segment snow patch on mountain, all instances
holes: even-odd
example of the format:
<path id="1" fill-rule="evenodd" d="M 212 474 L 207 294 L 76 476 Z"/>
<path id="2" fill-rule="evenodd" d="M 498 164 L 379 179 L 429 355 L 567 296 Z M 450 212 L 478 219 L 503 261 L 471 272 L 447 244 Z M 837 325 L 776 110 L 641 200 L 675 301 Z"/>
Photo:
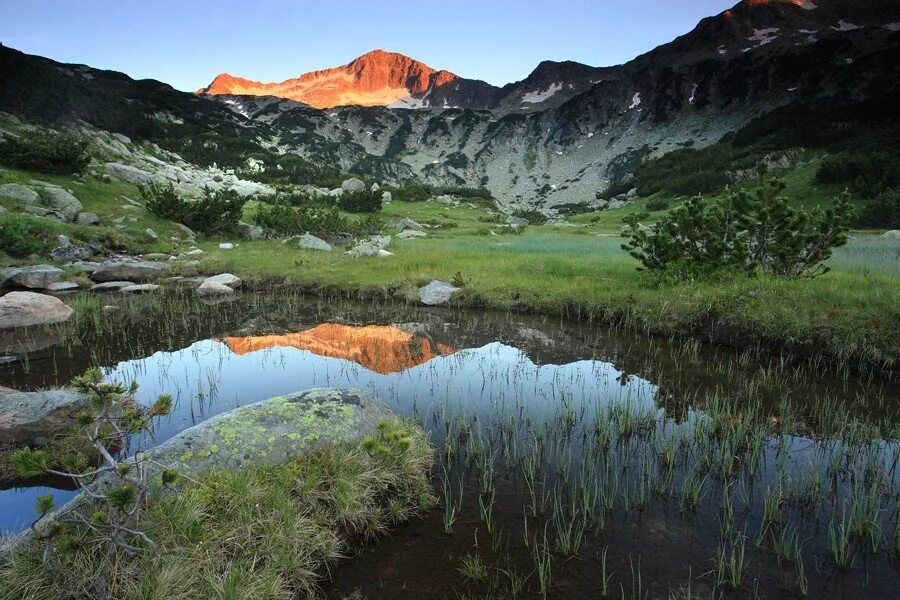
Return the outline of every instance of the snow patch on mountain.
<path id="1" fill-rule="evenodd" d="M 522 102 L 531 103 L 538 103 L 543 102 L 562 90 L 563 86 L 562 82 L 552 83 L 546 90 L 541 90 L 525 93 L 522 98 Z"/>

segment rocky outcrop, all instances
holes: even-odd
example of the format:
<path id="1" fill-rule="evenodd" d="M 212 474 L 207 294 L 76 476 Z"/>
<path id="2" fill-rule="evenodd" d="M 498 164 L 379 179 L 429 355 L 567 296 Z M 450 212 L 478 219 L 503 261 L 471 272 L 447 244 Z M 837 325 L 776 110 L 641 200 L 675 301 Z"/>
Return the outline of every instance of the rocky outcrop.
<path id="1" fill-rule="evenodd" d="M 150 282 L 155 281 L 166 275 L 169 267 L 167 263 L 144 261 L 135 261 L 131 262 L 104 262 L 90 274 L 90 278 L 97 282 L 114 282 L 118 281 L 139 282 Z"/>
<path id="2" fill-rule="evenodd" d="M 428 306 L 433 306 L 447 304 L 460 289 L 446 282 L 439 280 L 433 280 L 429 283 L 418 290 L 418 296 L 421 303 Z"/>
<path id="3" fill-rule="evenodd" d="M 0 298 L 0 329 L 5 329 L 57 323 L 64 321 L 72 316 L 74 310 L 55 297 L 33 292 L 10 292 Z"/>
<path id="4" fill-rule="evenodd" d="M 87 405 L 87 397 L 73 390 L 60 389 L 35 392 L 16 392 L 0 394 L 0 447 L 19 447 L 28 446 L 33 447 L 45 445 L 72 426 L 75 415 Z"/>

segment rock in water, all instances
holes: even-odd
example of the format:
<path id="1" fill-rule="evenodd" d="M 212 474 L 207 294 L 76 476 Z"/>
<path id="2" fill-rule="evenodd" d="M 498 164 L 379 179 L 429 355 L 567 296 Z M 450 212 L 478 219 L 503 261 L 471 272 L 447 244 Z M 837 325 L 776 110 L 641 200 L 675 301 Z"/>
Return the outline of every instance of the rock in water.
<path id="1" fill-rule="evenodd" d="M 242 280 L 234 275 L 229 273 L 224 273 L 206 278 L 203 283 L 209 283 L 223 285 L 232 289 L 236 289 L 240 288 L 242 284 Z"/>
<path id="2" fill-rule="evenodd" d="M 104 262 L 89 275 L 91 279 L 98 282 L 127 281 L 138 282 L 155 281 L 165 275 L 169 265 L 165 263 L 142 261 L 132 262 Z"/>
<path id="3" fill-rule="evenodd" d="M 233 289 L 223 284 L 204 281 L 197 289 L 197 293 L 202 296 L 212 296 L 229 295 L 234 293 Z"/>
<path id="4" fill-rule="evenodd" d="M 75 311 L 56 297 L 32 292 L 11 292 L 0 298 L 0 329 L 57 323 L 67 320 Z"/>
<path id="5" fill-rule="evenodd" d="M 31 289 L 45 289 L 51 284 L 60 281 L 65 273 L 59 268 L 48 265 L 35 265 L 8 269 L 0 271 L 0 287 L 19 287 Z"/>
<path id="6" fill-rule="evenodd" d="M 438 280 L 433 280 L 429 283 L 418 290 L 418 295 L 422 304 L 432 306 L 445 304 L 450 301 L 454 293 L 460 291 L 460 288 L 454 286 L 446 282 Z"/>
<path id="7" fill-rule="evenodd" d="M 16 392 L 0 395 L 0 447 L 43 446 L 72 425 L 77 412 L 83 409 L 89 401 L 87 397 L 73 390 L 58 389 L 36 392 Z"/>

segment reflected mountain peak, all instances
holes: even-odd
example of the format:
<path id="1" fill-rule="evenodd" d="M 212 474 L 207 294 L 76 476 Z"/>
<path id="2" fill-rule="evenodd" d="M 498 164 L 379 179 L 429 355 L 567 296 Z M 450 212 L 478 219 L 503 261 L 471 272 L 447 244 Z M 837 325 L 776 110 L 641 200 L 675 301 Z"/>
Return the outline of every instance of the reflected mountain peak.
<path id="1" fill-rule="evenodd" d="M 291 347 L 308 351 L 321 356 L 343 359 L 354 362 L 371 371 L 382 374 L 396 373 L 423 364 L 436 357 L 449 355 L 454 351 L 452 347 L 436 342 L 423 335 L 408 332 L 398 327 L 387 325 L 347 325 L 335 323 L 324 323 L 299 332 L 257 336 L 238 336 L 226 337 L 221 340 L 234 354 L 241 355 L 277 347 Z"/>

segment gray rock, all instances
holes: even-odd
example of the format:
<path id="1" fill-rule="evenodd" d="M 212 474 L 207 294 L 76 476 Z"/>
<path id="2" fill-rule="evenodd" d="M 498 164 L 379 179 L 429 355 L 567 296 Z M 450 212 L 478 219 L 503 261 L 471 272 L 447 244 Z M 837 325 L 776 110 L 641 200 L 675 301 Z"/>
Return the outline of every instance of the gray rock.
<path id="1" fill-rule="evenodd" d="M 58 389 L 36 392 L 16 392 L 0 395 L 0 447 L 44 446 L 73 424 L 75 415 L 87 405 L 89 398 L 73 390 Z"/>
<path id="2" fill-rule="evenodd" d="M 392 195 L 390 191 L 386 191 L 382 193 L 382 203 L 384 204 L 388 204 L 392 202 Z"/>
<path id="3" fill-rule="evenodd" d="M 507 216 L 506 223 L 514 227 L 523 227 L 528 225 L 530 222 L 523 218 L 514 216 Z"/>
<path id="4" fill-rule="evenodd" d="M 346 191 L 355 192 L 362 191 L 366 189 L 365 183 L 361 180 L 357 178 L 350 178 L 343 181 L 340 188 Z"/>
<path id="5" fill-rule="evenodd" d="M 42 203 L 54 211 L 62 215 L 67 221 L 74 221 L 83 208 L 81 203 L 69 192 L 61 188 L 53 186 L 47 186 L 42 189 L 40 193 Z"/>
<path id="6" fill-rule="evenodd" d="M 441 280 L 433 280 L 429 283 L 418 290 L 418 295 L 421 303 L 430 306 L 445 304 L 450 301 L 453 295 L 461 289 Z"/>
<path id="7" fill-rule="evenodd" d="M 427 237 L 427 233 L 420 231 L 411 229 L 407 229 L 399 233 L 397 237 L 401 239 L 410 239 L 423 238 Z"/>
<path id="8" fill-rule="evenodd" d="M 90 278 L 97 282 L 127 281 L 138 282 L 152 282 L 164 276 L 169 268 L 167 263 L 143 261 L 135 261 L 133 262 L 104 262 L 94 271 L 90 274 Z"/>
<path id="9" fill-rule="evenodd" d="M 292 237 L 284 241 L 301 248 L 328 252 L 332 251 L 332 246 L 325 241 L 309 233 L 305 233 L 305 234 Z"/>
<path id="10" fill-rule="evenodd" d="M 92 225 L 96 225 L 100 223 L 100 219 L 98 215 L 94 213 L 90 212 L 82 212 L 78 214 L 77 219 L 78 224 L 88 226 Z"/>
<path id="11" fill-rule="evenodd" d="M 4 270 L 2 274 L 3 287 L 19 287 L 31 289 L 45 289 L 49 285 L 62 279 L 64 272 L 59 268 L 48 265 L 36 265 L 34 266 L 16 267 Z"/>
<path id="12" fill-rule="evenodd" d="M 229 295 L 234 293 L 233 289 L 223 284 L 204 281 L 197 289 L 197 293 L 202 296 L 212 296 Z"/>
<path id="13" fill-rule="evenodd" d="M 428 227 L 417 222 L 412 219 L 408 218 L 404 218 L 399 221 L 396 226 L 398 230 L 410 229 L 419 230 L 423 230 Z"/>
<path id="14" fill-rule="evenodd" d="M 251 225 L 242 221 L 240 221 L 237 228 L 240 236 L 245 239 L 252 240 L 260 239 L 264 237 L 264 231 L 262 227 L 255 225 Z"/>
<path id="15" fill-rule="evenodd" d="M 137 185 L 146 185 L 156 180 L 153 174 L 133 166 L 115 162 L 110 162 L 105 164 L 105 170 L 106 174 L 123 181 Z"/>
<path id="16" fill-rule="evenodd" d="M 889 230 L 878 236 L 883 239 L 896 240 L 900 240 L 900 230 Z"/>
<path id="17" fill-rule="evenodd" d="M 626 197 L 630 199 L 636 197 L 637 195 L 637 188 L 630 188 L 626 194 Z"/>
<path id="18" fill-rule="evenodd" d="M 142 259 L 149 261 L 158 261 L 162 262 L 164 261 L 168 261 L 172 258 L 171 255 L 163 253 L 150 253 L 142 255 Z"/>
<path id="19" fill-rule="evenodd" d="M 58 281 L 50 284 L 46 289 L 47 292 L 55 293 L 59 293 L 72 292 L 76 291 L 81 288 L 77 283 L 69 281 Z"/>
<path id="20" fill-rule="evenodd" d="M 21 184 L 10 183 L 8 184 L 0 185 L 0 197 L 10 199 L 19 203 L 27 205 L 34 205 L 38 203 L 40 197 L 38 193 Z"/>
<path id="21" fill-rule="evenodd" d="M 91 291 L 102 292 L 107 292 L 120 291 L 121 289 L 135 285 L 133 282 L 127 281 L 110 281 L 93 285 L 90 289 Z"/>
<path id="22" fill-rule="evenodd" d="M 154 240 L 158 239 L 158 237 L 159 237 L 156 231 L 150 228 L 146 228 L 145 232 L 147 236 Z"/>
<path id="23" fill-rule="evenodd" d="M 31 292 L 11 292 L 0 298 L 0 329 L 57 323 L 67 320 L 73 314 L 74 310 L 53 296 Z"/>
<path id="24" fill-rule="evenodd" d="M 143 293 L 156 291 L 160 286 L 156 284 L 145 283 L 147 284 L 136 284 L 122 287 L 119 291 L 123 293 Z"/>
<path id="25" fill-rule="evenodd" d="M 370 239 L 359 244 L 346 253 L 355 258 L 367 256 L 378 256 L 380 252 L 384 250 L 390 244 L 391 236 L 371 236 Z"/>
<path id="26" fill-rule="evenodd" d="M 57 237 L 60 245 L 51 252 L 51 257 L 58 262 L 72 262 L 80 260 L 84 260 L 90 257 L 92 253 L 89 249 L 79 247 L 71 243 L 67 236 L 61 235 Z"/>
<path id="27" fill-rule="evenodd" d="M 452 205 L 456 203 L 455 199 L 449 195 L 440 195 L 435 198 L 435 202 L 447 205 Z"/>
<path id="28" fill-rule="evenodd" d="M 210 283 L 224 285 L 232 289 L 237 289 L 241 287 L 242 283 L 241 279 L 230 273 L 225 273 L 209 277 L 204 280 L 204 283 Z"/>

